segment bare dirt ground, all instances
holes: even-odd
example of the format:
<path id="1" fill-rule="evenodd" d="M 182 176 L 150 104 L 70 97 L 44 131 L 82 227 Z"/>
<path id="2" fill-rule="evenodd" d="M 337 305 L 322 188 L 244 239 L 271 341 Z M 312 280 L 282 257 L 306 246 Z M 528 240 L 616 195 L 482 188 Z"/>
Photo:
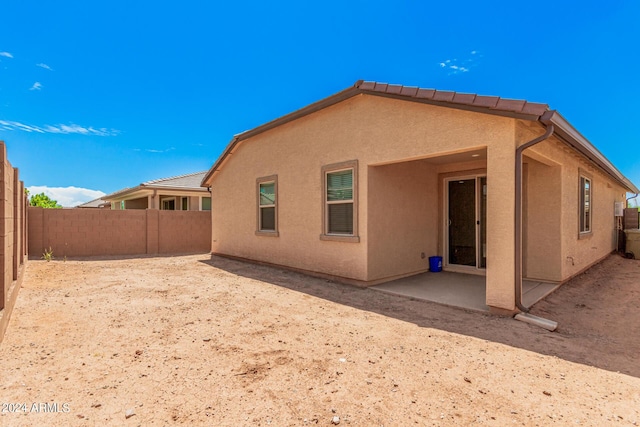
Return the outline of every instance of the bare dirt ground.
<path id="1" fill-rule="evenodd" d="M 53 261 L 31 261 L 4 341 L 0 346 L 0 425 L 5 426 L 105 426 L 221 425 L 330 426 L 335 416 L 341 425 L 366 426 L 455 425 L 640 425 L 640 262 L 612 256 L 535 306 L 533 312 L 560 322 L 554 333 L 517 321 L 332 283 L 290 272 L 203 255 L 171 257 Z"/>

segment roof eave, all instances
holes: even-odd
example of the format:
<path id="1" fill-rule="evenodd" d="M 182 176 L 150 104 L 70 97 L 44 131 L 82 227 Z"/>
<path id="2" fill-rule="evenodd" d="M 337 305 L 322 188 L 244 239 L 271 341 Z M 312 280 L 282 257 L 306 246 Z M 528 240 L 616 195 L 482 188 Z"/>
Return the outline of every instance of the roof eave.
<path id="1" fill-rule="evenodd" d="M 142 188 L 139 184 L 138 186 L 121 190 L 118 191 L 101 197 L 104 200 L 111 201 L 135 192 L 141 190 Z"/>
<path id="2" fill-rule="evenodd" d="M 550 123 L 554 125 L 556 129 L 555 134 L 602 169 L 628 190 L 634 193 L 640 193 L 640 190 L 627 178 L 591 143 L 561 115 L 556 110 L 552 114 L 540 120 L 545 125 Z"/>
<path id="3" fill-rule="evenodd" d="M 537 121 L 541 116 L 537 114 L 531 114 L 514 111 L 509 111 L 491 107 L 460 103 L 449 101 L 443 101 L 426 98 L 411 97 L 401 94 L 379 92 L 374 90 L 360 89 L 359 93 L 388 98 L 397 99 L 405 101 L 461 110 L 494 115 L 511 118 L 532 121 Z"/>
<path id="4" fill-rule="evenodd" d="M 165 190 L 178 191 L 201 192 L 205 192 L 206 190 L 201 187 L 190 187 L 172 186 L 168 186 L 152 184 L 150 185 L 145 185 L 140 189 L 154 189 L 158 190 L 160 189 Z"/>
<path id="5" fill-rule="evenodd" d="M 201 187 L 177 187 L 173 186 L 151 185 L 142 184 L 135 187 L 123 190 L 101 197 L 103 200 L 110 201 L 118 201 L 123 200 L 132 195 L 136 195 L 136 193 L 141 193 L 138 195 L 142 196 L 144 191 L 160 190 L 182 192 L 191 192 L 204 193 L 207 191 Z"/>
<path id="6" fill-rule="evenodd" d="M 362 81 L 357 81 L 354 86 L 348 88 L 321 100 L 313 103 L 293 112 L 277 118 L 271 121 L 250 130 L 241 133 L 234 136 L 221 155 L 204 177 L 200 186 L 206 187 L 210 187 L 213 175 L 239 142 L 261 133 L 320 110 L 352 97 L 363 91 L 358 88 Z"/>
<path id="7" fill-rule="evenodd" d="M 205 175 L 201 183 L 201 187 L 211 187 L 211 178 L 231 152 L 238 142 L 238 137 L 234 136 L 222 153 L 218 158 L 213 165 Z"/>
<path id="8" fill-rule="evenodd" d="M 555 111 L 549 110 L 547 104 L 530 104 L 534 107 L 515 110 L 501 107 L 496 97 L 484 97 L 485 100 L 494 99 L 496 104 L 487 104 L 483 105 L 472 102 L 458 102 L 451 93 L 434 91 L 423 97 L 418 93 L 419 88 L 414 88 L 414 94 L 409 96 L 403 92 L 403 87 L 395 86 L 394 92 L 386 91 L 392 87 L 385 85 L 383 90 L 378 90 L 376 83 L 359 80 L 351 87 L 300 109 L 245 132 L 235 135 L 217 160 L 205 175 L 201 183 L 201 187 L 211 187 L 214 176 L 233 152 L 236 146 L 244 140 L 261 133 L 320 110 L 359 94 L 366 94 L 420 103 L 512 118 L 530 121 L 537 121 L 544 124 L 553 123 L 557 130 L 556 134 L 568 144 L 584 155 L 610 175 L 631 192 L 639 193 L 638 188 L 615 168 L 611 162 L 601 153 L 564 118 Z M 441 99 L 435 97 L 436 92 L 446 96 Z M 463 96 L 475 96 L 473 95 L 459 94 Z M 451 95 L 449 100 L 447 94 Z"/>
<path id="9" fill-rule="evenodd" d="M 340 102 L 359 94 L 363 94 L 398 99 L 413 102 L 501 116 L 518 119 L 536 121 L 541 117 L 533 111 L 540 108 L 549 109 L 546 105 L 533 104 L 535 109 L 512 110 L 503 107 L 498 103 L 499 97 L 482 97 L 495 100 L 493 104 L 489 103 L 483 105 L 461 101 L 453 98 L 454 93 L 450 99 L 434 97 L 434 94 L 442 95 L 448 92 L 428 91 L 431 95 L 425 96 L 419 94 L 419 88 L 406 87 L 407 91 L 402 86 L 382 84 L 383 89 L 379 89 L 375 82 L 365 82 L 359 79 L 354 85 L 342 91 L 288 114 L 245 132 L 235 135 L 217 160 L 203 178 L 201 186 L 210 187 L 215 174 L 240 142 L 251 137 L 286 123 L 315 112 Z M 457 94 L 461 96 L 476 96 L 465 94 Z"/>

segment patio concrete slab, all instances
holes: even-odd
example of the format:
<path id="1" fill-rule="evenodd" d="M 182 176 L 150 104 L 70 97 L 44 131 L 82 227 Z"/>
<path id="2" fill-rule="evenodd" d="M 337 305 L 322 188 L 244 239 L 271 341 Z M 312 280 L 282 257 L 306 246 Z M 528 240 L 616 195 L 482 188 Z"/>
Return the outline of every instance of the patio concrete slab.
<path id="1" fill-rule="evenodd" d="M 489 311 L 489 307 L 485 304 L 486 300 L 486 277 L 481 275 L 475 275 L 442 271 L 437 273 L 428 272 L 374 286 L 371 289 L 421 300 L 426 300 L 446 305 L 481 311 Z M 558 285 L 553 283 L 523 280 L 523 303 L 524 307 L 530 307 L 556 289 Z"/>
<path id="2" fill-rule="evenodd" d="M 535 304 L 556 290 L 561 284 L 550 282 L 544 282 L 528 280 L 523 280 L 523 287 L 522 302 L 525 307 L 530 308 Z"/>

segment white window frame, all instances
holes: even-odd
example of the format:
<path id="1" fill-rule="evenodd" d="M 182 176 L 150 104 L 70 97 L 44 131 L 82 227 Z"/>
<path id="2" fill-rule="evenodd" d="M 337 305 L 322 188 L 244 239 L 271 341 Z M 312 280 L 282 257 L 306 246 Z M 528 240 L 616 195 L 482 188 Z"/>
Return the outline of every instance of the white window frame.
<path id="1" fill-rule="evenodd" d="M 321 240 L 357 243 L 360 241 L 358 230 L 358 160 L 352 160 L 334 164 L 326 165 L 322 167 L 322 226 L 322 232 L 320 236 Z M 351 234 L 339 233 L 329 233 L 329 211 L 328 206 L 332 204 L 344 204 L 346 203 L 352 203 L 353 207 L 353 228 Z M 328 197 L 327 178 L 329 174 L 345 171 L 346 170 L 352 170 L 352 200 L 329 201 Z"/>
<path id="2" fill-rule="evenodd" d="M 278 207 L 279 203 L 278 184 L 278 175 L 271 175 L 269 176 L 261 177 L 256 179 L 256 200 L 257 204 L 256 217 L 256 229 L 255 234 L 259 236 L 277 237 L 279 236 L 278 225 Z M 270 184 L 274 183 L 274 191 L 275 197 L 274 204 L 266 205 L 261 205 L 260 189 L 262 184 Z M 262 218 L 261 211 L 265 208 L 274 208 L 274 230 L 262 229 L 261 218 Z"/>

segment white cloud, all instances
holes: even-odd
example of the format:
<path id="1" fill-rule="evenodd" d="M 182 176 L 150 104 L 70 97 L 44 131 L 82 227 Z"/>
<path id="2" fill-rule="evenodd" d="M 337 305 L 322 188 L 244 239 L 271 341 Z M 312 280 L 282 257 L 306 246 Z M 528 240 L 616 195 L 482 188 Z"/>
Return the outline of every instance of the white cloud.
<path id="1" fill-rule="evenodd" d="M 119 135 L 120 131 L 113 129 L 88 127 L 84 127 L 79 125 L 73 124 L 66 125 L 62 124 L 54 125 L 34 126 L 21 123 L 20 122 L 0 120 L 0 129 L 9 131 L 12 130 L 19 130 L 29 132 L 60 134 L 77 134 L 97 136 L 114 136 Z"/>
<path id="2" fill-rule="evenodd" d="M 151 153 L 163 153 L 175 150 L 175 147 L 169 147 L 171 148 L 160 150 L 162 149 L 145 149 L 143 150 L 139 148 L 134 148 L 133 151 L 139 151 L 137 152 L 143 151 Z"/>
<path id="3" fill-rule="evenodd" d="M 101 128 L 97 129 L 92 127 L 84 127 L 74 124 L 66 125 L 60 124 L 55 126 L 47 125 L 43 128 L 44 131 L 49 133 L 66 134 L 80 134 L 84 135 L 107 136 L 116 136 L 119 132 L 112 129 Z"/>
<path id="4" fill-rule="evenodd" d="M 13 55 L 11 53 L 7 52 L 3 52 L 5 51 L 1 52 L 0 51 L 0 56 L 9 58 L 13 58 Z"/>
<path id="5" fill-rule="evenodd" d="M 42 88 L 42 84 L 39 82 L 35 82 L 31 88 L 28 90 L 41 90 Z"/>
<path id="6" fill-rule="evenodd" d="M 463 60 L 459 60 L 458 58 L 448 59 L 438 63 L 440 67 L 448 71 L 448 75 L 452 75 L 469 72 L 471 68 L 476 66 L 478 58 L 482 57 L 477 50 L 471 50 L 470 53 L 471 57 Z"/>
<path id="7" fill-rule="evenodd" d="M 44 131 L 36 126 L 32 126 L 17 122 L 0 120 L 0 126 L 2 126 L 4 130 L 20 130 L 28 132 L 44 133 Z"/>
<path id="8" fill-rule="evenodd" d="M 39 63 L 35 65 L 38 67 L 40 67 L 47 70 L 52 71 L 54 70 L 49 66 L 47 64 L 41 63 Z"/>
<path id="9" fill-rule="evenodd" d="M 31 186 L 26 188 L 28 189 L 30 194 L 33 195 L 42 193 L 55 200 L 64 207 L 73 207 L 101 197 L 106 194 L 102 191 L 76 187 L 72 186 L 68 187 Z"/>
<path id="10" fill-rule="evenodd" d="M 460 66 L 452 65 L 449 67 L 453 70 L 461 72 L 468 72 L 469 70 L 468 68 Z"/>

